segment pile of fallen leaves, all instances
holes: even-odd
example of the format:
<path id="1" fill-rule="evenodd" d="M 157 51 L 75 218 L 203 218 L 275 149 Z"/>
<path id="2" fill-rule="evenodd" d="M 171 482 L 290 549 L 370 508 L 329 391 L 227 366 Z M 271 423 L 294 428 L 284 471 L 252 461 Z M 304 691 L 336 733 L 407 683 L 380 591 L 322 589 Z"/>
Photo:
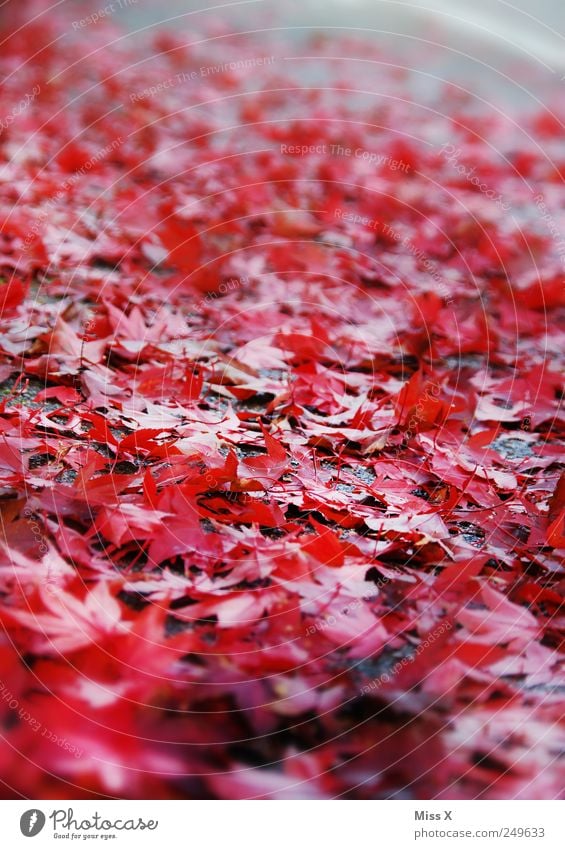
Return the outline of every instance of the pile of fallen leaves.
<path id="1" fill-rule="evenodd" d="M 0 127 L 1 284 L 0 401 L 1 620 L 0 673 L 1 772 L 5 796 L 227 798 L 553 798 L 563 789 L 563 574 L 565 486 L 560 460 L 563 261 L 558 234 L 565 223 L 563 124 L 553 113 L 524 116 L 520 123 L 495 112 L 484 116 L 459 91 L 445 89 L 435 106 L 414 103 L 398 73 L 388 78 L 371 45 L 358 40 L 293 45 L 305 59 L 287 63 L 288 46 L 221 30 L 124 38 L 110 23 L 80 28 L 52 12 L 10 36 L 0 56 L 2 120 Z M 364 59 L 357 78 L 333 54 Z M 387 81 L 389 95 L 368 97 Z"/>

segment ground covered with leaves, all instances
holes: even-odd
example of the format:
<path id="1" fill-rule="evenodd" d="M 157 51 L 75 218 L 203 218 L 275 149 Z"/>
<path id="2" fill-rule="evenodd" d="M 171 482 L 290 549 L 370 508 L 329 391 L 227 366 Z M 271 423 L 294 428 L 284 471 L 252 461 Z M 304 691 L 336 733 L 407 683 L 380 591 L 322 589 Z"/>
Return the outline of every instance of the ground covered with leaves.
<path id="1" fill-rule="evenodd" d="M 293 64 L 283 40 L 187 30 L 127 39 L 106 22 L 78 27 L 53 13 L 9 38 L 0 57 L 2 120 L 0 139 L 1 274 L 0 407 L 0 618 L 0 764 L 5 796 L 41 798 L 553 798 L 564 793 L 563 575 L 565 483 L 562 473 L 563 254 L 559 235 L 565 222 L 563 124 L 554 112 L 526 116 L 482 115 L 462 92 L 445 86 L 435 104 L 413 102 L 402 74 L 390 73 L 367 41 L 312 39 Z M 331 58 L 347 54 L 364 64 L 351 66 Z"/>

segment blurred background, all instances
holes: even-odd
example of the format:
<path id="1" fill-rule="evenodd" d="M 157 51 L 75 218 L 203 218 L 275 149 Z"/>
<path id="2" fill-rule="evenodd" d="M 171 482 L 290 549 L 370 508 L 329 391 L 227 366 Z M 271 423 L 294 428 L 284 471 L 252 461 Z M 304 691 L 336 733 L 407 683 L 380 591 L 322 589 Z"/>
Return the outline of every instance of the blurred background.
<path id="1" fill-rule="evenodd" d="M 387 62 L 407 71 L 414 97 L 433 99 L 442 83 L 451 82 L 494 105 L 536 109 L 542 103 L 551 106 L 563 100 L 565 81 L 565 4 L 560 0 L 444 0 L 280 0 L 233 0 L 203 3 L 199 0 L 26 0 L 5 0 L 0 5 L 0 25 L 5 29 L 16 29 L 34 17 L 40 18 L 61 10 L 79 19 L 92 14 L 126 29 L 132 39 L 144 39 L 159 29 L 210 34 L 211 30 L 238 32 L 259 31 L 265 35 L 265 43 L 304 44 L 315 33 L 324 33 L 328 39 L 346 34 L 371 41 L 381 49 Z M 89 39 L 99 27 L 95 25 L 89 28 Z M 347 59 L 355 59 L 355 52 L 350 52 Z M 307 83 L 309 70 L 303 68 Z"/>
<path id="2" fill-rule="evenodd" d="M 336 28 L 377 41 L 387 53 L 398 57 L 399 64 L 459 83 L 479 94 L 524 105 L 552 92 L 563 97 L 565 66 L 565 4 L 560 0 L 519 0 L 513 3 L 502 0 L 324 0 L 240 0 L 234 2 L 204 4 L 198 0 L 136 0 L 122 0 L 123 7 L 115 13 L 130 31 L 142 33 L 147 27 L 164 26 L 174 28 L 187 23 L 188 17 L 195 28 L 205 27 L 208 21 L 215 18 L 242 30 L 282 27 L 290 40 L 301 41 L 315 30 L 323 30 L 330 36 Z"/>

